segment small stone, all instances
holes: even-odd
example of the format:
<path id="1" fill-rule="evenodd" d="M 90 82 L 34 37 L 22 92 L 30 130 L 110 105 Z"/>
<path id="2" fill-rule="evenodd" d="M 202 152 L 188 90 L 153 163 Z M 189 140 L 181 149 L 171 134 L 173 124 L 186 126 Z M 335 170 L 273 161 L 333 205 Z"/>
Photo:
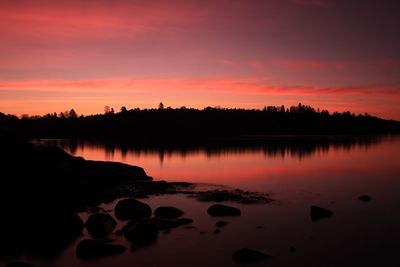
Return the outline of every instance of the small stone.
<path id="1" fill-rule="evenodd" d="M 333 212 L 327 209 L 316 206 L 312 206 L 310 210 L 310 216 L 313 221 L 316 221 L 324 218 L 328 218 L 332 216 L 333 216 Z"/>
<path id="2" fill-rule="evenodd" d="M 358 200 L 359 198 L 359 200 L 364 202 L 368 202 L 372 200 L 372 197 L 367 195 L 361 195 L 363 196 L 359 196 Z"/>
<path id="3" fill-rule="evenodd" d="M 215 204 L 208 208 L 208 214 L 212 216 L 237 216 L 241 215 L 241 213 L 240 209 L 233 207 L 220 204 Z"/>
<path id="4" fill-rule="evenodd" d="M 235 262 L 242 264 L 254 263 L 257 262 L 271 258 L 271 256 L 258 251 L 246 248 L 242 248 L 234 253 L 232 257 Z"/>

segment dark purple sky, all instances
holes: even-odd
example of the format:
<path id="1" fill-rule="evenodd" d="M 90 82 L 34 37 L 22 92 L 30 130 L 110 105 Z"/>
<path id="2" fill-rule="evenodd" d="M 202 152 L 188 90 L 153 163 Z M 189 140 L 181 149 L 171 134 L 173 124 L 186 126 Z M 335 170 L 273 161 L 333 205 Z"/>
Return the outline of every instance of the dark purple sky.
<path id="1" fill-rule="evenodd" d="M 48 1 L 44 0 L 28 1 L 0 1 L 0 112 L 40 114 L 74 108 L 80 113 L 101 113 L 105 104 L 118 109 L 123 105 L 129 107 L 156 107 L 161 100 L 167 106 L 184 106 L 201 108 L 207 106 L 261 108 L 266 105 L 288 105 L 302 103 L 335 111 L 367 112 L 386 118 L 400 119 L 400 1 L 390 0 L 262 0 L 239 0 L 129 1 L 125 0 L 103 1 Z"/>

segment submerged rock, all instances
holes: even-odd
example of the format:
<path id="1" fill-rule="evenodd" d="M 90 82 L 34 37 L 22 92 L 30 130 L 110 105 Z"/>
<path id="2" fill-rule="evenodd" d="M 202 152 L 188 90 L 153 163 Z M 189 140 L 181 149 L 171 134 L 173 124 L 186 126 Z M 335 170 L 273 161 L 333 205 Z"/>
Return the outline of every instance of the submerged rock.
<path id="1" fill-rule="evenodd" d="M 99 207 L 92 207 L 88 209 L 88 212 L 91 213 L 100 213 L 98 212 L 103 211 L 103 208 Z"/>
<path id="2" fill-rule="evenodd" d="M 194 193 L 194 197 L 198 199 L 196 200 L 207 202 L 217 202 L 230 201 L 239 203 L 244 204 L 259 204 L 272 202 L 273 200 L 265 195 L 260 193 L 254 192 L 243 191 L 239 189 L 234 190 L 214 190 L 199 192 Z"/>
<path id="3" fill-rule="evenodd" d="M 5 267 L 33 267 L 35 266 L 28 263 L 17 261 L 14 262 L 11 262 L 6 265 Z"/>
<path id="4" fill-rule="evenodd" d="M 241 264 L 245 264 L 252 263 L 268 259 L 272 257 L 272 256 L 263 253 L 258 251 L 246 248 L 243 248 L 239 250 L 235 252 L 234 252 L 232 257 L 234 261 Z"/>
<path id="5" fill-rule="evenodd" d="M 123 232 L 125 237 L 130 241 L 136 245 L 141 246 L 148 245 L 155 242 L 158 238 L 159 228 L 157 224 L 156 220 L 152 219 L 141 221 L 130 221 L 127 225 L 123 227 Z"/>
<path id="6" fill-rule="evenodd" d="M 163 206 L 165 207 L 160 207 L 155 210 L 154 214 L 156 218 L 167 219 L 175 219 L 183 215 L 183 211 L 180 210 L 180 209 L 170 206 Z"/>
<path id="7" fill-rule="evenodd" d="M 208 208 L 208 214 L 212 216 L 237 216 L 241 215 L 241 213 L 240 209 L 233 207 L 220 204 L 215 204 Z"/>
<path id="8" fill-rule="evenodd" d="M 316 221 L 324 218 L 328 218 L 332 216 L 333 216 L 333 212 L 327 209 L 316 206 L 312 206 L 310 210 L 310 216 L 313 221 Z"/>
<path id="9" fill-rule="evenodd" d="M 109 244 L 94 240 L 86 239 L 80 242 L 77 246 L 76 251 L 76 255 L 78 258 L 85 259 L 93 259 L 108 256 L 119 254 L 123 253 L 127 248 L 121 245 Z"/>
<path id="10" fill-rule="evenodd" d="M 193 223 L 193 220 L 188 218 L 181 218 L 179 219 L 174 220 L 164 219 L 157 219 L 157 223 L 160 230 L 162 230 L 174 228 L 184 225 L 190 224 Z"/>
<path id="11" fill-rule="evenodd" d="M 95 238 L 104 238 L 111 234 L 115 228 L 117 224 L 115 220 L 113 219 L 111 215 L 107 214 L 99 213 L 94 214 L 90 215 L 85 225 L 90 235 Z"/>
<path id="12" fill-rule="evenodd" d="M 368 202 L 372 200 L 372 197 L 368 195 L 363 195 L 358 197 L 359 200 L 364 202 Z"/>
<path id="13" fill-rule="evenodd" d="M 114 212 L 115 210 L 115 215 L 118 219 L 123 220 L 135 219 L 137 220 L 147 218 L 151 216 L 152 212 L 151 207 L 145 203 L 144 203 L 132 198 L 128 199 L 120 200 L 115 207 Z"/>
<path id="14" fill-rule="evenodd" d="M 216 222 L 215 226 L 220 228 L 221 227 L 225 226 L 229 223 L 225 221 L 219 221 L 217 222 Z"/>

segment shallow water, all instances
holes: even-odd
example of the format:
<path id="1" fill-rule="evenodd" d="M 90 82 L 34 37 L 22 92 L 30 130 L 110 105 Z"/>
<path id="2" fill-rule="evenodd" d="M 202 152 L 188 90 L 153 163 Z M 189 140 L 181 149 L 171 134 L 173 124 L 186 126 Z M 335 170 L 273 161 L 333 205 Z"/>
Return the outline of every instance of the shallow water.
<path id="1" fill-rule="evenodd" d="M 295 140 L 288 145 L 278 146 L 272 141 L 262 145 L 211 149 L 207 148 L 175 149 L 164 150 L 122 147 L 82 141 L 53 140 L 47 142 L 59 145 L 71 154 L 82 156 L 87 159 L 119 161 L 143 167 L 155 180 L 182 181 L 220 185 L 271 194 L 276 201 L 270 204 L 247 205 L 228 203 L 242 209 L 242 216 L 234 218 L 221 218 L 230 223 L 219 233 L 214 233 L 216 221 L 221 219 L 208 216 L 206 212 L 211 203 L 201 203 L 182 195 L 152 197 L 143 200 L 154 208 L 164 205 L 173 205 L 185 211 L 185 217 L 192 218 L 197 229 L 177 228 L 166 234 L 161 234 L 156 244 L 118 256 L 92 261 L 84 261 L 76 259 L 73 245 L 55 259 L 47 261 L 36 259 L 27 259 L 40 266 L 238 266 L 231 258 L 234 251 L 243 247 L 248 247 L 273 255 L 274 259 L 248 266 L 400 266 L 399 252 L 400 196 L 400 137 L 386 136 L 362 141 L 358 139 L 344 142 L 314 142 L 310 145 L 300 145 Z M 315 222 L 311 221 L 309 211 L 311 204 L 328 208 L 334 212 L 333 217 Z M 365 203 L 356 199 L 363 194 L 372 195 L 372 201 Z M 120 243 L 130 245 L 123 238 L 112 236 Z M 106 209 L 112 209 L 115 203 L 104 204 Z M 82 213 L 81 217 L 86 218 L 87 214 Z"/>

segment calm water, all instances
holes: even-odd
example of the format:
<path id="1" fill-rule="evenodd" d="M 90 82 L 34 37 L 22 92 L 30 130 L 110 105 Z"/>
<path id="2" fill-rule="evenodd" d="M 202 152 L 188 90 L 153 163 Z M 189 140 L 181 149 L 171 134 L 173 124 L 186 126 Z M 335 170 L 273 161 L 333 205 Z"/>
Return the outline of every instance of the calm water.
<path id="1" fill-rule="evenodd" d="M 262 144 L 236 147 L 219 145 L 205 148 L 166 149 L 132 148 L 84 141 L 52 140 L 46 142 L 59 145 L 71 154 L 94 160 L 118 161 L 143 167 L 155 180 L 182 181 L 219 185 L 268 193 L 278 201 L 264 205 L 251 205 L 231 204 L 242 209 L 242 217 L 225 219 L 230 223 L 218 234 L 214 233 L 216 219 L 205 214 L 210 203 L 200 203 L 181 195 L 154 197 L 144 200 L 154 208 L 163 205 L 173 205 L 185 211 L 185 216 L 194 219 L 195 229 L 174 229 L 168 234 L 161 234 L 157 243 L 151 246 L 119 256 L 93 261 L 76 260 L 73 245 L 57 258 L 50 261 L 30 260 L 42 266 L 238 266 L 231 259 L 232 252 L 243 247 L 249 247 L 273 255 L 274 259 L 253 266 L 400 266 L 400 259 L 397 255 L 400 250 L 400 211 L 400 137 L 380 137 L 356 138 L 325 141 L 293 138 L 274 140 Z M 332 218 L 316 222 L 310 221 L 309 210 L 311 205 L 317 205 L 331 209 L 335 213 Z M 363 203 L 356 198 L 363 194 L 369 194 L 373 199 L 368 203 Z M 115 236 L 118 243 L 129 245 L 125 240 Z M 111 210 L 115 202 L 104 206 Z M 86 218 L 87 214 L 82 213 L 81 217 Z"/>

